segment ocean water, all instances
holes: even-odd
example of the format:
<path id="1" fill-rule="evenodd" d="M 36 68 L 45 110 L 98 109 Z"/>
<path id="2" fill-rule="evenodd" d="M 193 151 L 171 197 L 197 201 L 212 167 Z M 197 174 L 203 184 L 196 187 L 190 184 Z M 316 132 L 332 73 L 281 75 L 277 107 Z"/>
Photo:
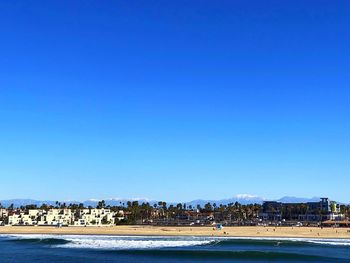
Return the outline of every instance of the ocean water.
<path id="1" fill-rule="evenodd" d="M 350 239 L 343 240 L 339 239 L 327 239 L 323 240 L 295 238 L 227 238 L 199 237 L 159 237 L 103 236 L 89 235 L 85 236 L 75 235 L 0 235 L 0 263 L 33 262 L 47 262 L 51 263 L 64 262 L 82 262 L 87 263 L 106 262 L 131 262 L 144 263 L 201 262 L 350 262 Z"/>

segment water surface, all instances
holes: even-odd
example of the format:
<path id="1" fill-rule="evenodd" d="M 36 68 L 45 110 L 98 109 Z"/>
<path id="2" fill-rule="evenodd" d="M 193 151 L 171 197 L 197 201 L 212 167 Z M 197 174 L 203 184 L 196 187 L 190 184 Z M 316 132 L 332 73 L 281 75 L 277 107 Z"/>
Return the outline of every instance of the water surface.
<path id="1" fill-rule="evenodd" d="M 326 239 L 284 238 L 251 238 L 185 237 L 136 237 L 126 236 L 66 235 L 0 235 L 0 262 L 48 262 L 52 263 L 63 262 L 82 262 L 86 263 L 107 262 L 153 262 L 157 263 L 188 262 L 305 262 L 350 262 L 350 239 Z"/>

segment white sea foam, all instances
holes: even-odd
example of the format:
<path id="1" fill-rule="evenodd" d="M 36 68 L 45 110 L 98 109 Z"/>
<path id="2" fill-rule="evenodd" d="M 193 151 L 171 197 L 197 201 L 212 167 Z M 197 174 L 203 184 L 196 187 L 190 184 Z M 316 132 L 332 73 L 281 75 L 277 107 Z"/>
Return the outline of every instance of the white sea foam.
<path id="1" fill-rule="evenodd" d="M 261 240 L 282 241 L 303 242 L 325 245 L 344 246 L 350 246 L 350 239 L 327 239 L 321 238 L 317 239 L 313 238 L 296 238 L 290 237 L 292 238 L 276 237 L 217 237 L 218 240 Z"/>
<path id="2" fill-rule="evenodd" d="M 56 247 L 73 248 L 81 248 L 104 249 L 141 249 L 164 248 L 193 246 L 196 246 L 209 244 L 214 241 L 201 238 L 182 238 L 146 237 L 132 237 L 98 236 L 71 236 L 63 238 L 70 242 L 66 244 L 56 245 Z"/>
<path id="3" fill-rule="evenodd" d="M 65 244 L 53 245 L 53 247 L 68 248 L 78 248 L 101 249 L 113 249 L 117 250 L 132 249 L 142 249 L 163 248 L 182 247 L 206 245 L 215 242 L 214 239 L 190 237 L 163 237 L 123 236 L 110 236 L 88 235 L 40 235 L 36 234 L 24 235 L 19 235 L 7 235 L 6 238 L 17 239 L 61 239 L 69 242 Z"/>
<path id="4" fill-rule="evenodd" d="M 209 244 L 213 241 L 205 241 L 183 240 L 133 240 L 123 239 L 125 240 L 117 239 L 118 240 L 112 239 L 67 239 L 71 242 L 62 245 L 58 245 L 55 247 L 74 248 L 82 248 L 105 249 L 141 249 L 164 248 L 178 247 L 195 246 Z"/>
<path id="5" fill-rule="evenodd" d="M 350 246 L 350 240 L 346 239 L 342 240 L 336 239 L 326 239 L 324 240 L 309 240 L 306 242 L 312 243 L 324 245 L 341 246 Z"/>

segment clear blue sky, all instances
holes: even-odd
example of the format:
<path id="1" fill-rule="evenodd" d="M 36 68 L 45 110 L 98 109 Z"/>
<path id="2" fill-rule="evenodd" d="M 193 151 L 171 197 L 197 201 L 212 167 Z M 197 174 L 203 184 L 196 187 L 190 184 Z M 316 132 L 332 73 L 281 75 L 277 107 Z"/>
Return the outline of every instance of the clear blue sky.
<path id="1" fill-rule="evenodd" d="M 15 198 L 29 198 L 58 200 L 117 197 L 143 197 L 173 201 L 181 201 L 199 198 L 226 198 L 241 193 L 255 194 L 268 198 L 276 198 L 286 195 L 309 197 L 325 195 L 340 201 L 349 202 L 350 166 L 350 1 L 150 1 L 114 1 L 1 1 L 0 6 L 0 199 Z"/>

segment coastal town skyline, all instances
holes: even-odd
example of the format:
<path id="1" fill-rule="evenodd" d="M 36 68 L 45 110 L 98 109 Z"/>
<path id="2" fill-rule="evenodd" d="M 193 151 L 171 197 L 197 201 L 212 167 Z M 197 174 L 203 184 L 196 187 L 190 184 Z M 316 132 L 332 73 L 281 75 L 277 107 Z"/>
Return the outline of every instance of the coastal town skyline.
<path id="1" fill-rule="evenodd" d="M 327 226 L 349 226 L 350 205 L 342 204 L 323 196 L 314 200 L 298 200 L 298 202 L 292 202 L 283 198 L 277 201 L 250 202 L 242 203 L 236 200 L 229 200 L 225 203 L 218 203 L 207 201 L 203 203 L 169 203 L 162 201 L 152 203 L 144 200 L 112 202 L 103 200 L 80 203 L 63 203 L 58 201 L 50 203 L 31 203 L 19 205 L 12 204 L 5 206 L 0 203 L 0 226 L 52 226 L 56 227 L 69 226 L 107 226 L 136 224 L 140 225 L 156 225 L 209 226 L 220 224 L 242 226 L 265 226 L 269 225 L 282 226 L 299 226 L 307 225 L 320 226 L 320 224 Z"/>

